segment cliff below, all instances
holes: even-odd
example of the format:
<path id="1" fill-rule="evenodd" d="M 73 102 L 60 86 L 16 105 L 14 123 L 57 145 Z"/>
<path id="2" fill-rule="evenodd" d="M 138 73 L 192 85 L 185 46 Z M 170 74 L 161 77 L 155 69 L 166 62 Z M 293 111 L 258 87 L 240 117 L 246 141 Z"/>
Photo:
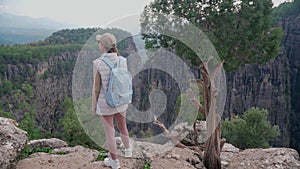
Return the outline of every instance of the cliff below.
<path id="1" fill-rule="evenodd" d="M 300 151 L 299 143 L 300 133 L 299 127 L 300 107 L 300 88 L 300 74 L 299 70 L 300 66 L 300 15 L 293 15 L 288 17 L 283 17 L 281 22 L 284 32 L 284 36 L 282 41 L 283 47 L 278 57 L 271 61 L 263 65 L 251 64 L 253 65 L 245 65 L 240 71 L 227 73 L 227 100 L 224 115 L 226 117 L 231 117 L 235 115 L 241 115 L 246 110 L 252 107 L 257 107 L 267 109 L 269 112 L 269 119 L 272 124 L 278 125 L 281 131 L 281 135 L 273 142 L 273 146 L 293 147 Z"/>
<path id="2" fill-rule="evenodd" d="M 289 147 L 290 143 L 290 127 L 291 101 L 290 90 L 289 88 L 290 84 L 289 63 L 286 55 L 284 52 L 275 59 L 263 65 L 251 64 L 253 65 L 245 65 L 240 71 L 227 73 L 227 97 L 224 116 L 232 118 L 236 115 L 242 115 L 244 112 L 252 107 L 262 108 L 268 110 L 269 114 L 268 118 L 272 125 L 278 125 L 281 131 L 281 135 L 273 142 L 273 146 L 280 146 Z"/>
<path id="3" fill-rule="evenodd" d="M 71 97 L 71 93 L 72 85 L 70 79 L 72 79 L 72 70 L 76 60 L 76 56 L 78 56 L 80 48 L 73 50 L 68 49 L 69 51 L 60 53 L 56 55 L 49 57 L 46 59 L 35 63 L 23 62 L 16 64 L 12 63 L 6 64 L 6 68 L 4 72 L 2 72 L 2 81 L 12 83 L 11 87 L 7 93 L 2 94 L 1 100 L 2 102 L 2 109 L 7 112 L 11 112 L 17 121 L 22 121 L 25 117 L 26 113 L 34 114 L 37 126 L 42 129 L 42 133 L 52 134 L 54 131 L 58 131 L 57 121 L 65 115 L 61 111 L 61 104 L 64 99 L 67 96 Z"/>

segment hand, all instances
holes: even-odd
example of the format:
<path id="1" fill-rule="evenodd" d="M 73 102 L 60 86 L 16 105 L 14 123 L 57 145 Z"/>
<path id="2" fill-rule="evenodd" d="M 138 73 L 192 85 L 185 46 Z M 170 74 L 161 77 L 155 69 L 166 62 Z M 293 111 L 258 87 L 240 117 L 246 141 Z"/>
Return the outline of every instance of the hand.
<path id="1" fill-rule="evenodd" d="M 93 109 L 92 111 L 95 116 L 97 115 L 96 110 L 97 109 Z"/>

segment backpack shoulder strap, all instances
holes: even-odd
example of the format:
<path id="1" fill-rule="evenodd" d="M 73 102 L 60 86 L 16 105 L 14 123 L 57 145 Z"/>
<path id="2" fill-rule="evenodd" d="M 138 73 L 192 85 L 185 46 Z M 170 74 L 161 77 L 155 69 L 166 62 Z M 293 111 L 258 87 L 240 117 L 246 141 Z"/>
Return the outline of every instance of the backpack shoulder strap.
<path id="1" fill-rule="evenodd" d="M 115 66 L 114 65 L 108 58 L 104 57 L 100 59 L 102 60 L 102 61 L 107 64 L 110 68 L 111 69 L 113 69 Z"/>
<path id="2" fill-rule="evenodd" d="M 121 64 L 126 60 L 123 56 L 119 56 L 119 65 L 123 65 Z"/>

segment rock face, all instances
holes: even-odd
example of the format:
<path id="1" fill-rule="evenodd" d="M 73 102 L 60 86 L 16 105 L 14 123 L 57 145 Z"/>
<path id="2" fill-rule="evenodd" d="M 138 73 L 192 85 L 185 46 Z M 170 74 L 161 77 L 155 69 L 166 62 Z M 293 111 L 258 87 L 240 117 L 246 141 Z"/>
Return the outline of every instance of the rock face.
<path id="1" fill-rule="evenodd" d="M 149 111 L 148 115 L 152 117 L 154 116 L 150 114 L 154 114 L 158 119 L 161 122 L 168 128 L 175 124 L 174 122 L 178 117 L 178 111 L 176 106 L 180 94 L 186 91 L 188 82 L 190 79 L 194 79 L 199 77 L 199 71 L 194 69 L 192 70 L 188 69 L 188 72 L 181 59 L 164 59 L 167 58 L 176 57 L 171 52 L 162 50 L 151 55 L 144 60 L 143 57 L 139 63 L 143 63 L 142 60 L 145 62 L 142 68 L 136 75 L 133 80 L 134 84 L 133 103 L 132 103 L 137 110 L 144 112 Z M 160 128 L 152 123 L 129 123 L 128 127 L 130 131 L 138 137 L 142 137 L 144 132 L 151 131 L 151 133 L 155 135 L 161 132 Z M 154 91 L 158 91 L 162 93 L 164 97 L 157 97 L 160 99 L 152 99 L 156 97 L 152 97 L 151 96 L 152 93 L 155 96 Z M 164 107 L 161 111 L 159 107 Z M 128 68 L 132 67 L 130 64 Z M 191 76 L 194 75 L 195 77 Z"/>
<path id="2" fill-rule="evenodd" d="M 227 101 L 224 115 L 228 117 L 233 115 L 240 114 L 251 107 L 257 106 L 258 107 L 267 109 L 269 112 L 269 119 L 271 123 L 279 126 L 281 130 L 281 136 L 271 145 L 276 146 L 293 147 L 300 151 L 300 145 L 298 144 L 300 139 L 299 135 L 300 129 L 299 119 L 300 115 L 300 70 L 299 72 L 300 64 L 300 16 L 290 16 L 286 18 L 282 18 L 282 24 L 284 32 L 284 36 L 282 42 L 284 47 L 278 57 L 264 65 L 259 66 L 255 65 L 246 65 L 238 72 L 232 72 L 227 74 L 227 85 L 228 83 Z"/>
<path id="3" fill-rule="evenodd" d="M 24 147 L 25 146 L 28 139 L 27 134 L 28 133 L 22 130 L 17 127 L 18 125 L 16 121 L 14 120 L 9 119 L 0 117 L 0 168 L 3 169 L 13 169 L 15 166 L 16 158 L 18 154 Z"/>
<path id="4" fill-rule="evenodd" d="M 281 131 L 281 136 L 276 139 L 273 145 L 276 146 L 284 146 L 288 147 L 290 142 L 290 129 L 289 131 L 290 123 L 289 121 L 290 117 L 290 93 L 288 88 L 290 83 L 289 70 L 288 65 L 289 67 L 287 56 L 282 54 L 272 61 L 267 63 L 264 65 L 245 65 L 243 69 L 238 72 L 233 72 L 227 73 L 227 83 L 228 87 L 227 94 L 227 100 L 224 113 L 224 117 L 231 117 L 231 118 L 235 115 L 241 115 L 247 110 L 253 107 L 257 107 L 267 109 L 269 113 L 268 119 L 270 120 L 272 125 L 278 125 Z"/>
<path id="5" fill-rule="evenodd" d="M 37 104 L 35 105 L 36 115 L 37 124 L 41 127 L 43 133 L 55 133 L 58 129 L 57 122 L 58 124 L 58 119 L 62 118 L 64 115 L 62 111 L 61 104 L 67 95 L 71 99 L 72 87 L 72 81 L 69 79 L 72 79 L 72 67 L 75 63 L 76 59 L 79 54 L 79 50 L 78 52 L 68 52 L 62 53 L 55 57 L 50 58 L 46 61 L 42 62 L 38 64 L 38 72 L 45 73 L 39 76 L 42 76 L 48 73 L 50 77 L 44 78 L 36 78 L 34 83 L 35 93 L 33 98 Z M 63 65 L 71 65 L 67 68 L 63 69 Z"/>
<path id="6" fill-rule="evenodd" d="M 70 79 L 72 79 L 72 67 L 76 61 L 76 57 L 79 55 L 79 51 L 75 52 L 67 51 L 69 52 L 63 52 L 54 56 L 48 56 L 47 59 L 35 64 L 31 63 L 8 64 L 4 73 L 4 79 L 14 82 L 30 86 L 32 91 L 28 92 L 24 92 L 16 96 L 6 95 L 0 98 L 2 102 L 2 109 L 5 111 L 12 112 L 17 121 L 19 122 L 24 119 L 24 113 L 26 112 L 35 113 L 36 117 L 36 123 L 41 129 L 42 133 L 53 133 L 58 129 L 57 125 L 58 119 L 62 118 L 64 114 L 61 110 L 61 104 L 67 95 L 69 98 L 71 95 L 72 84 Z M 21 88 L 17 92 L 23 91 Z M 18 108 L 22 106 L 22 109 Z M 27 106 L 22 105 L 23 103 Z"/>
<path id="7" fill-rule="evenodd" d="M 300 147 L 299 142 L 300 138 L 299 134 L 300 130 L 300 124 L 298 119 L 300 118 L 300 69 L 299 71 L 300 65 L 300 15 L 292 16 L 282 19 L 282 23 L 284 31 L 283 46 L 279 55 L 273 60 L 263 65 L 258 65 L 254 64 L 250 65 L 244 65 L 240 71 L 227 73 L 227 98 L 224 113 L 224 117 L 231 117 L 235 115 L 241 115 L 243 112 L 252 107 L 257 107 L 267 109 L 269 113 L 269 119 L 272 125 L 278 125 L 281 131 L 281 135 L 272 142 L 272 146 L 285 147 L 292 147 L 300 151 Z"/>
<path id="8" fill-rule="evenodd" d="M 300 128 L 300 124 L 299 120 L 300 116 L 300 87 L 299 89 L 300 83 L 300 28 L 300 15 L 296 16 L 292 16 L 285 18 L 283 18 L 283 26 L 285 33 L 285 37 L 283 41 L 287 54 L 288 60 L 289 58 L 290 78 L 291 76 L 289 91 L 290 89 L 291 97 L 291 119 L 290 117 L 291 125 L 291 147 L 296 148 L 300 153 L 300 134 L 299 136 Z"/>

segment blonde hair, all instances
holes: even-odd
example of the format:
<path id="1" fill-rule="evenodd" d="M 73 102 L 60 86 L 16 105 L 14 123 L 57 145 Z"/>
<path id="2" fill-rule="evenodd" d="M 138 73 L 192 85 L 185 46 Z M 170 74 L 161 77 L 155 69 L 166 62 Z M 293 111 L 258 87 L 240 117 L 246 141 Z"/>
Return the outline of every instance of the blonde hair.
<path id="1" fill-rule="evenodd" d="M 115 36 L 109 33 L 106 33 L 102 35 L 96 35 L 96 41 L 97 39 L 98 43 L 101 43 L 104 47 L 108 54 L 109 53 L 117 53 L 118 57 L 120 55 L 119 53 L 116 44 L 117 46 L 117 40 Z"/>

